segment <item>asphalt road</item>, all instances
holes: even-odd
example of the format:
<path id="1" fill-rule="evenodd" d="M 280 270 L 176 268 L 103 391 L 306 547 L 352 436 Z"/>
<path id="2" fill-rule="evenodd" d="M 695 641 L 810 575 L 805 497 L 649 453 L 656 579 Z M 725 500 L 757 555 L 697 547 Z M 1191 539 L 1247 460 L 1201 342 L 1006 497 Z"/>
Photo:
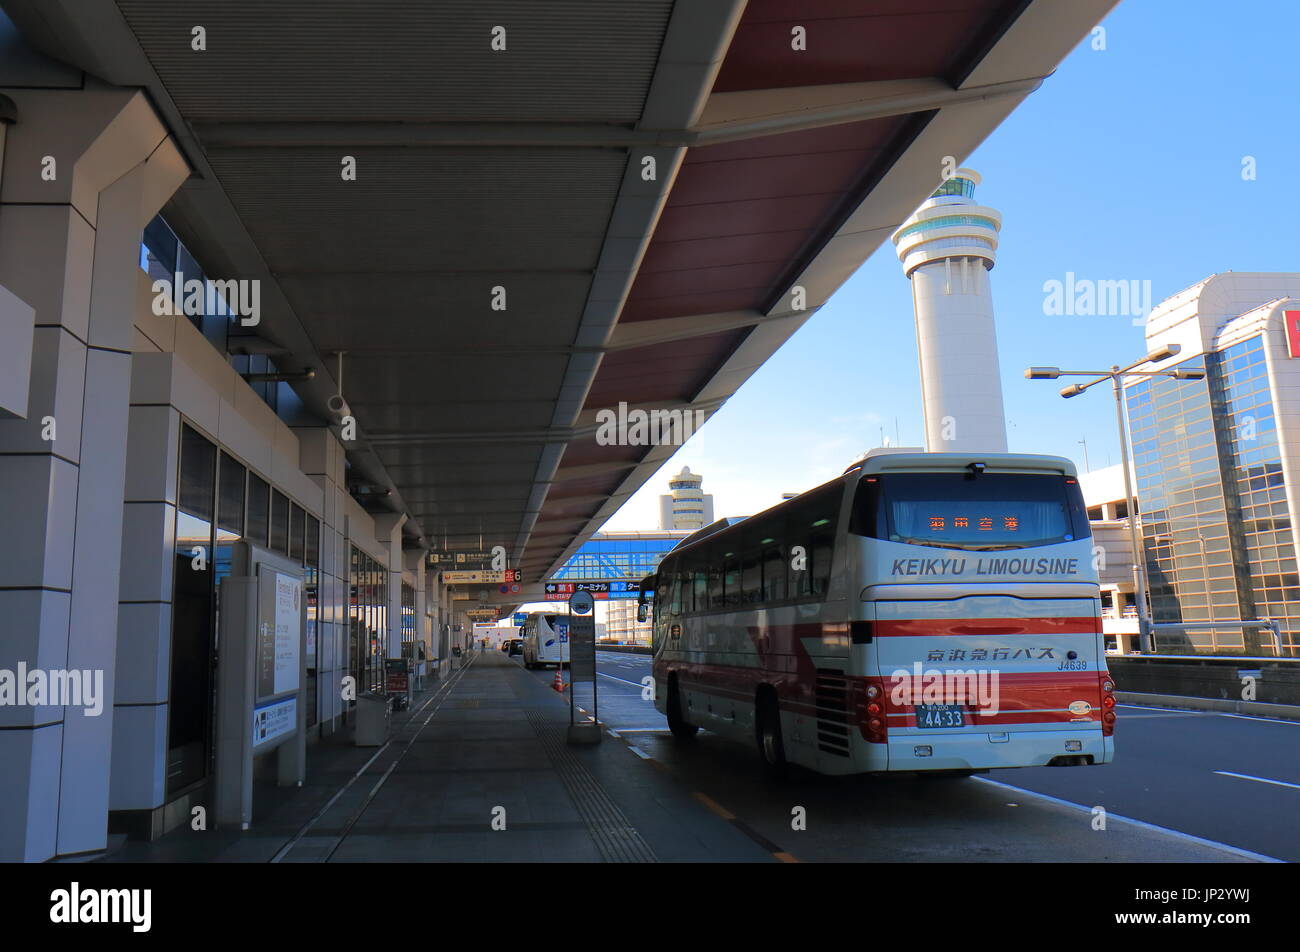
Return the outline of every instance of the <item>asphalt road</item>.
<path id="1" fill-rule="evenodd" d="M 599 719 L 635 752 L 658 763 L 700 800 L 762 841 L 801 861 L 950 861 L 1245 862 L 1253 855 L 1300 862 L 1300 724 L 1219 714 L 1121 706 L 1115 762 L 1099 767 L 1005 769 L 970 779 L 919 778 L 903 774 L 884 777 L 825 777 L 797 769 L 783 782 L 766 779 L 751 748 L 702 731 L 693 742 L 678 743 L 667 732 L 665 720 L 643 696 L 643 679 L 652 674 L 649 656 L 598 651 Z M 590 691 L 579 685 L 579 707 L 591 711 Z M 1105 829 L 1099 829 L 1098 806 L 1105 811 Z M 555 670 L 534 672 L 549 683 Z"/>

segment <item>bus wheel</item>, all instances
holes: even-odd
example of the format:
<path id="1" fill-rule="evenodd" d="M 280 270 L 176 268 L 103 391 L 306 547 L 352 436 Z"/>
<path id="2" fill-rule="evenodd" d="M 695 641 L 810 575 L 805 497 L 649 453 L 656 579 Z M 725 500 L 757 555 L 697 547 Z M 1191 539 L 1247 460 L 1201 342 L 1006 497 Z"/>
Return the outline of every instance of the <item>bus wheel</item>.
<path id="1" fill-rule="evenodd" d="M 768 690 L 758 696 L 756 706 L 756 735 L 758 750 L 766 772 L 774 778 L 785 777 L 788 765 L 785 757 L 779 709 L 775 695 Z"/>
<path id="2" fill-rule="evenodd" d="M 681 700 L 676 676 L 669 681 L 667 703 L 667 720 L 670 731 L 679 741 L 694 738 L 698 731 L 698 727 L 685 721 L 681 712 Z"/>

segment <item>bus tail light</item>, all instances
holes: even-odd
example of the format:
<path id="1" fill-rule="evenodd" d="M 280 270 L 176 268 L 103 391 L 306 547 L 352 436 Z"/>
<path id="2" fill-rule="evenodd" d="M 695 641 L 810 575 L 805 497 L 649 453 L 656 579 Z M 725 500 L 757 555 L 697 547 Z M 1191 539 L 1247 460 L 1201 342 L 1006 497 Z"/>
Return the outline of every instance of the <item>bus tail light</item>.
<path id="1" fill-rule="evenodd" d="M 865 678 L 864 699 L 859 707 L 861 733 L 865 740 L 871 743 L 887 743 L 887 707 L 882 686 L 879 678 Z"/>
<path id="2" fill-rule="evenodd" d="M 1103 736 L 1112 736 L 1116 719 L 1114 689 L 1114 682 L 1108 672 L 1103 672 L 1100 677 L 1101 701 L 1102 712 L 1101 719 Z"/>

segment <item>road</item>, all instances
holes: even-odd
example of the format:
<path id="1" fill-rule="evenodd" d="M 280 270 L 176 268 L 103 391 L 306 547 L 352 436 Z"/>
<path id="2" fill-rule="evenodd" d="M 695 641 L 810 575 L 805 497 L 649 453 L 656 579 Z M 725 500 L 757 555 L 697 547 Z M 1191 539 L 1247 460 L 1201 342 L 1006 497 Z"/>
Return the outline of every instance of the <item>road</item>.
<path id="1" fill-rule="evenodd" d="M 696 798 L 777 850 L 803 861 L 1249 861 L 1253 855 L 1300 862 L 1300 826 L 1293 819 L 1300 807 L 1300 724 L 1232 715 L 1121 706 L 1117 735 L 1118 754 L 1112 765 L 1084 768 L 1033 768 L 999 771 L 969 779 L 917 778 L 911 775 L 833 778 L 798 770 L 782 782 L 762 776 L 755 751 L 702 730 L 694 741 L 680 744 L 668 734 L 665 719 L 643 695 L 643 679 L 651 675 L 650 657 L 598 650 L 599 716 L 611 732 L 695 791 Z M 579 705 L 590 711 L 589 692 L 579 685 Z M 1105 809 L 1105 829 L 1099 829 L 1094 807 Z M 542 680 L 554 679 L 551 670 L 534 672 Z M 794 829 L 801 812 L 807 828 Z"/>

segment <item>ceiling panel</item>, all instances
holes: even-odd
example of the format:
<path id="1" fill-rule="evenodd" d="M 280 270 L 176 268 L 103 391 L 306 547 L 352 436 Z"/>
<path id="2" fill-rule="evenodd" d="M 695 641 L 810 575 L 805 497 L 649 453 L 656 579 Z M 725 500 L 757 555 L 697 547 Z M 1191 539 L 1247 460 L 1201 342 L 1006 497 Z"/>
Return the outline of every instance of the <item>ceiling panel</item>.
<path id="1" fill-rule="evenodd" d="M 542 119 L 632 123 L 639 120 L 673 1 L 537 0 L 367 0 L 117 0 L 117 5 L 136 34 L 172 98 L 190 120 L 387 120 L 416 121 Z M 191 28 L 197 23 L 206 28 L 207 49 L 199 54 L 191 48 Z M 505 51 L 492 50 L 492 29 L 505 24 Z"/>
<path id="2" fill-rule="evenodd" d="M 1005 4 L 1001 0 L 773 0 L 750 0 L 714 87 L 715 92 L 823 84 L 875 81 L 945 75 L 954 63 L 954 54 L 980 34 L 982 26 Z M 801 25 L 806 31 L 805 49 L 792 47 L 792 29 Z"/>

